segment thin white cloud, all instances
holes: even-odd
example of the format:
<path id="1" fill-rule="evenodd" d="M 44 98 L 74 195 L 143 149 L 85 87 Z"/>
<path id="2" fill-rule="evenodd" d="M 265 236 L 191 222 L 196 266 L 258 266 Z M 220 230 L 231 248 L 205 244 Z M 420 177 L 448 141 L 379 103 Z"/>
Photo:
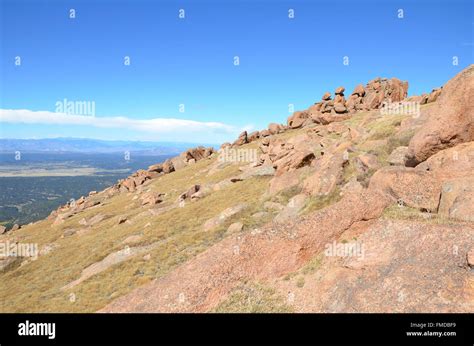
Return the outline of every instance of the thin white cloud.
<path id="1" fill-rule="evenodd" d="M 101 128 L 110 128 L 134 130 L 144 132 L 161 134 L 168 133 L 193 133 L 206 132 L 226 134 L 231 134 L 239 131 L 236 127 L 219 122 L 201 122 L 192 120 L 169 118 L 135 119 L 120 116 L 116 117 L 101 117 L 78 115 L 74 115 L 44 111 L 34 111 L 23 109 L 0 109 L 0 122 L 20 124 L 38 124 L 91 126 Z"/>

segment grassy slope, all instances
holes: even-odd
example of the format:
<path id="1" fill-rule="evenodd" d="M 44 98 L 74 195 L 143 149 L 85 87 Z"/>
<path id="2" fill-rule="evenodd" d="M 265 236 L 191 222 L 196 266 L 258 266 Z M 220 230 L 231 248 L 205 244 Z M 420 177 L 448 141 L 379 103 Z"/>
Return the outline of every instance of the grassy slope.
<path id="1" fill-rule="evenodd" d="M 226 230 L 230 223 L 240 220 L 248 229 L 259 225 L 251 215 L 262 210 L 262 203 L 270 197 L 262 198 L 267 188 L 269 178 L 253 178 L 229 186 L 195 202 L 188 203 L 182 208 L 176 208 L 158 215 L 151 215 L 146 207 L 141 207 L 139 200 L 132 200 L 134 194 L 123 193 L 110 199 L 102 206 L 86 210 L 74 216 L 61 225 L 52 227 L 52 220 L 44 220 L 23 228 L 12 235 L 23 243 L 37 243 L 40 248 L 47 244 L 54 243 L 59 246 L 49 254 L 12 271 L 0 275 L 3 283 L 0 287 L 0 312 L 83 312 L 96 311 L 114 299 L 153 279 L 161 277 L 181 263 L 201 252 L 227 235 Z M 211 175 L 207 174 L 209 166 L 215 161 L 215 157 L 211 160 L 203 160 L 176 172 L 153 180 L 145 189 L 167 193 L 163 206 L 174 203 L 180 194 L 194 184 L 216 183 L 222 180 L 239 174 L 238 166 L 232 165 L 224 168 Z M 356 151 L 352 156 L 365 152 L 364 142 L 383 137 L 389 141 L 374 150 L 383 161 L 390 152 L 392 145 L 396 139 L 395 132 L 403 117 L 393 116 L 382 118 L 363 112 L 346 121 L 347 125 L 364 127 L 368 132 L 368 136 L 355 145 Z M 78 278 L 84 268 L 103 259 L 109 254 L 124 248 L 123 240 L 132 235 L 141 235 L 140 241 L 130 246 L 153 244 L 159 244 L 150 252 L 151 260 L 145 260 L 141 254 L 112 267 L 90 278 L 68 291 L 60 290 L 63 286 Z M 243 286 L 216 310 L 221 311 L 274 311 L 267 303 L 278 301 L 276 310 L 287 311 L 287 306 L 268 289 L 255 282 L 249 287 Z M 225 209 L 243 202 L 249 205 L 245 210 L 218 227 L 208 232 L 203 231 L 202 224 Z M 77 223 L 83 218 L 88 219 L 98 213 L 106 215 L 106 219 L 92 227 L 92 231 L 86 234 L 61 238 L 65 229 L 82 227 Z M 325 197 L 311 198 L 304 212 L 309 212 L 326 206 L 339 199 L 338 189 L 334 194 Z M 299 191 L 285 191 L 272 200 L 283 202 Z M 289 138 L 307 130 L 300 129 L 287 131 L 277 137 Z M 126 215 L 133 223 L 117 225 L 117 215 Z M 356 173 L 345 167 L 345 183 Z M 259 144 L 255 142 L 242 148 L 256 148 Z M 247 305 L 237 297 L 246 297 Z M 72 293 L 76 301 L 70 300 Z M 305 269 L 299 275 L 306 275 Z"/>
<path id="2" fill-rule="evenodd" d="M 113 299 L 153 279 L 161 276 L 190 257 L 204 250 L 226 235 L 227 226 L 236 219 L 252 221 L 249 215 L 259 210 L 260 198 L 268 185 L 268 178 L 253 178 L 212 193 L 199 201 L 188 203 L 182 208 L 176 208 L 155 216 L 147 212 L 147 208 L 140 206 L 139 199 L 132 201 L 133 194 L 120 194 L 110 199 L 102 206 L 86 210 L 74 216 L 61 225 L 52 227 L 52 220 L 41 221 L 15 232 L 14 236 L 22 243 L 37 243 L 40 249 L 46 244 L 55 243 L 59 246 L 50 253 L 17 269 L 1 275 L 1 281 L 9 283 L 0 285 L 0 311 L 5 312 L 46 311 L 63 312 L 78 312 L 95 311 L 104 306 Z M 204 160 L 173 173 L 154 180 L 147 187 L 154 191 L 167 193 L 165 205 L 175 202 L 180 194 L 193 184 L 214 183 L 237 174 L 239 166 L 229 166 L 208 177 L 204 171 L 214 160 Z M 143 235 L 139 242 L 130 246 L 162 242 L 150 253 L 151 259 L 147 261 L 140 255 L 113 266 L 105 271 L 94 276 L 68 291 L 60 290 L 63 286 L 79 277 L 83 269 L 92 264 L 101 260 L 112 252 L 124 249 L 123 240 L 131 235 Z M 217 215 L 223 210 L 242 202 L 248 203 L 249 207 L 221 226 L 207 232 L 202 230 L 202 224 L 208 219 Z M 82 227 L 77 223 L 83 218 L 88 219 L 98 213 L 111 216 L 92 227 L 92 231 L 85 234 L 61 238 L 65 229 Z M 127 215 L 132 224 L 117 224 L 117 215 Z M 74 294 L 75 301 L 71 302 L 71 294 Z"/>

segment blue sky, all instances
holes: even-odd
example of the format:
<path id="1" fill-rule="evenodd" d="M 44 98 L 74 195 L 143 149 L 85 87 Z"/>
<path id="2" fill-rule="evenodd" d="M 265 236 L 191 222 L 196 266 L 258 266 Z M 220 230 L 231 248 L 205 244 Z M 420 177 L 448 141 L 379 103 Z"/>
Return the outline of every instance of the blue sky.
<path id="1" fill-rule="evenodd" d="M 288 105 L 293 103 L 296 110 L 306 108 L 320 99 L 323 93 L 342 85 L 351 92 L 355 85 L 377 77 L 397 77 L 410 83 L 409 94 L 421 94 L 441 85 L 472 62 L 473 44 L 473 4 L 468 0 L 396 1 L 295 1 L 244 0 L 214 1 L 108 1 L 0 0 L 1 43 L 0 88 L 0 138 L 85 137 L 95 138 L 218 143 L 233 139 L 243 129 L 261 129 L 271 122 L 285 122 L 289 114 Z M 56 103 L 66 98 L 71 101 L 95 101 L 95 119 L 79 119 L 75 116 L 55 117 Z M 69 19 L 70 9 L 75 9 L 77 18 Z M 124 66 L 124 56 L 130 56 L 130 66 Z M 178 18 L 180 8 L 185 10 L 185 19 Z M 14 65 L 16 56 L 21 56 L 21 66 Z M 294 9 L 294 19 L 288 18 L 288 9 Z M 453 55 L 459 58 L 459 66 L 453 66 Z M 240 66 L 234 66 L 234 56 L 239 56 Z M 349 57 L 349 66 L 343 64 L 343 56 Z M 398 18 L 399 9 L 403 10 L 404 19 Z M 184 104 L 184 112 L 180 112 L 179 104 Z"/>

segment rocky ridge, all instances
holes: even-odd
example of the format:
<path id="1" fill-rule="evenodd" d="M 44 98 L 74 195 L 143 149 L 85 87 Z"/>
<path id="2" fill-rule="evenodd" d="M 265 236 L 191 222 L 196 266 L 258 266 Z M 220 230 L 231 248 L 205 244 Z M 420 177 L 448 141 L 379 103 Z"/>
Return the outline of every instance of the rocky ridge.
<path id="1" fill-rule="evenodd" d="M 474 307 L 473 255 L 474 241 L 474 183 L 472 174 L 474 158 L 474 66 L 469 66 L 444 86 L 425 95 L 407 97 L 408 83 L 395 79 L 377 78 L 364 85 L 359 85 L 347 96 L 344 87 L 337 88 L 333 97 L 329 92 L 307 110 L 294 112 L 284 125 L 273 123 L 262 131 L 244 132 L 232 143 L 223 144 L 219 152 L 201 147 L 190 149 L 174 158 L 135 173 L 104 191 L 91 193 L 54 211 L 48 220 L 39 223 L 62 237 L 44 245 L 40 262 L 63 251 L 65 241 L 111 237 L 111 244 L 98 257 L 85 260 L 81 270 L 60 279 L 59 294 L 68 294 L 103 276 L 114 282 L 121 266 L 128 265 L 139 273 L 146 273 L 141 268 L 160 258 L 165 246 L 180 246 L 171 237 L 190 233 L 206 239 L 206 247 L 194 253 L 192 247 L 175 250 L 170 257 L 181 252 L 190 253 L 183 262 L 171 265 L 168 271 L 148 275 L 148 282 L 128 284 L 134 288 L 112 289 L 107 299 L 99 299 L 94 309 L 106 312 L 186 312 L 225 311 L 232 308 L 236 292 L 255 292 L 253 285 L 270 287 L 290 311 L 348 312 L 352 311 L 449 312 L 470 312 Z M 324 250 L 335 241 L 337 245 L 359 243 L 364 246 L 364 256 L 328 256 Z M 218 158 L 225 148 L 257 151 L 256 161 L 227 162 Z M 421 105 L 420 114 L 394 114 L 385 112 L 392 104 L 400 105 L 407 102 Z M 0 236 L 13 241 L 28 239 L 34 224 Z M 31 266 L 29 259 L 4 266 L 5 276 Z M 168 222 L 167 236 L 154 237 L 154 232 L 162 232 L 158 222 Z M 251 198 L 245 196 L 258 188 L 261 192 Z M 126 203 L 127 207 L 116 210 L 118 203 Z M 191 211 L 189 219 L 183 218 L 187 210 Z"/>

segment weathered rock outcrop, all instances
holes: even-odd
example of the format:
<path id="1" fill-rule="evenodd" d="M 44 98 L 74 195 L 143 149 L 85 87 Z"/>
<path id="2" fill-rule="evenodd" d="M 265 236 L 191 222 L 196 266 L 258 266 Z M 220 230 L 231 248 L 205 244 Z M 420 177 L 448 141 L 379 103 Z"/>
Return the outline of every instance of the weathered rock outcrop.
<path id="1" fill-rule="evenodd" d="M 325 244 L 335 239 L 357 222 L 377 218 L 390 202 L 384 195 L 370 192 L 358 194 L 349 194 L 339 202 L 308 217 L 295 222 L 291 220 L 282 224 L 270 224 L 257 231 L 240 235 L 230 236 L 165 276 L 114 301 L 100 312 L 183 312 L 187 311 L 202 312 L 212 310 L 241 280 L 267 280 L 282 276 L 297 269 L 324 248 Z M 181 302 L 176 301 L 178 293 L 187 298 Z"/>
<path id="2" fill-rule="evenodd" d="M 276 175 L 279 176 L 285 172 L 292 171 L 311 164 L 311 162 L 315 159 L 314 150 L 319 146 L 319 141 L 315 138 L 306 133 L 290 138 L 289 140 L 277 139 L 266 140 L 262 142 L 260 147 L 263 153 L 260 157 L 258 165 L 270 164 L 276 169 Z"/>
<path id="3" fill-rule="evenodd" d="M 430 118 L 420 131 L 417 132 L 411 140 L 409 146 L 409 156 L 408 165 L 414 166 L 424 161 L 438 151 L 457 145 L 457 144 L 474 140 L 474 65 L 471 65 L 453 78 L 443 87 L 443 91 L 436 102 L 432 107 Z"/>
<path id="4" fill-rule="evenodd" d="M 389 79 L 385 78 L 376 78 L 368 83 L 365 87 L 361 85 L 356 86 L 353 92 L 346 101 L 344 94 L 345 88 L 341 86 L 336 89 L 334 99 L 331 99 L 331 95 L 328 91 L 324 94 L 321 101 L 314 104 L 307 111 L 298 111 L 288 118 L 287 123 L 290 128 L 299 128 L 311 123 L 327 124 L 347 119 L 355 112 L 363 110 L 371 110 L 381 108 L 386 101 L 393 102 L 398 102 L 406 99 L 408 88 L 408 82 L 403 82 L 396 78 Z M 434 94 L 432 99 L 435 99 Z"/>
<path id="5" fill-rule="evenodd" d="M 370 180 L 370 188 L 384 192 L 402 204 L 421 210 L 437 213 L 443 216 L 462 220 L 471 221 L 474 214 L 474 204 L 472 200 L 474 188 L 472 177 L 474 169 L 474 142 L 468 142 L 449 149 L 442 150 L 422 164 L 414 168 L 397 166 L 384 168 L 376 172 Z"/>
<path id="6" fill-rule="evenodd" d="M 239 136 L 237 140 L 232 144 L 235 146 L 239 146 L 245 144 L 249 142 L 248 140 L 248 136 L 247 131 L 243 131 Z"/>

